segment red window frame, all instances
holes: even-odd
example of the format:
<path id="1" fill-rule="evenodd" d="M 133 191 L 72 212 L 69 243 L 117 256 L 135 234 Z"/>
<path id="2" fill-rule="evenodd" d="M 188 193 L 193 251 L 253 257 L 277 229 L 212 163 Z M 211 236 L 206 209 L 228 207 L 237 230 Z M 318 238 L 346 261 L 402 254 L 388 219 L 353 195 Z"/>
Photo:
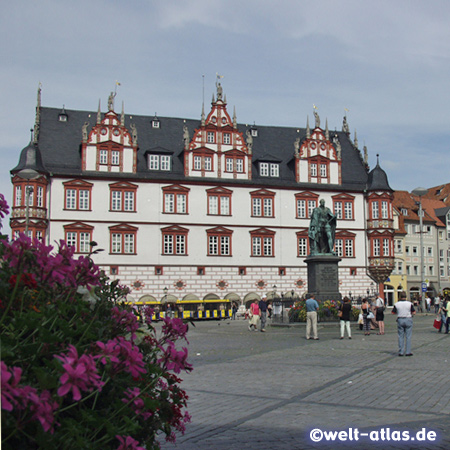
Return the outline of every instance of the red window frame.
<path id="1" fill-rule="evenodd" d="M 86 254 L 90 252 L 91 248 L 89 244 L 87 246 L 83 251 L 80 248 L 81 238 L 81 233 L 87 233 L 89 236 L 89 243 L 92 242 L 92 235 L 94 227 L 81 222 L 74 222 L 76 223 L 69 224 L 64 226 L 65 240 L 68 244 L 68 233 L 76 233 L 76 244 L 74 249 L 75 253 L 81 253 Z"/>
<path id="2" fill-rule="evenodd" d="M 175 226 L 166 227 L 161 229 L 162 241 L 162 250 L 161 254 L 165 256 L 188 256 L 188 236 L 189 230 L 180 226 L 174 225 Z M 184 253 L 178 253 L 177 251 L 176 236 L 184 236 Z M 172 242 L 173 252 L 166 252 L 165 237 L 168 236 L 172 236 Z"/>
<path id="3" fill-rule="evenodd" d="M 264 189 L 250 192 L 251 200 L 251 217 L 260 217 L 275 218 L 275 193 Z M 271 206 L 272 214 L 267 216 L 264 212 L 264 199 L 271 199 L 272 204 Z M 261 214 L 259 215 L 254 214 L 254 201 L 258 199 L 261 201 Z"/>
<path id="4" fill-rule="evenodd" d="M 110 212 L 136 212 L 136 198 L 137 198 L 136 194 L 138 186 L 131 183 L 125 182 L 114 183 L 109 185 L 110 191 Z M 125 192 L 133 192 L 133 210 L 125 210 Z M 113 192 L 121 192 L 121 209 L 113 209 Z"/>
<path id="5" fill-rule="evenodd" d="M 313 209 L 317 207 L 318 203 L 319 195 L 311 193 L 312 192 L 301 192 L 303 193 L 299 193 L 295 194 L 295 215 L 297 219 L 306 219 L 310 218 L 309 208 L 308 205 L 308 201 L 314 201 L 315 205 Z M 305 201 L 305 216 L 303 217 L 299 215 L 299 211 L 298 204 L 299 201 Z"/>
<path id="6" fill-rule="evenodd" d="M 224 188 L 219 187 L 217 188 L 206 189 L 207 195 L 207 215 L 221 215 L 232 216 L 232 191 Z M 229 198 L 229 210 L 228 214 L 223 214 L 221 210 L 221 198 Z M 211 197 L 218 197 L 217 203 L 218 201 L 217 207 L 218 211 L 217 214 L 210 212 L 210 201 Z"/>
<path id="7" fill-rule="evenodd" d="M 335 238 L 335 249 L 336 247 L 336 241 L 338 240 L 342 240 L 342 255 L 338 255 L 342 258 L 355 258 L 356 256 L 356 249 L 355 242 L 356 234 L 349 232 L 345 231 L 341 231 L 336 233 Z M 346 244 L 347 240 L 352 242 L 352 246 L 353 254 L 351 255 L 347 254 L 347 249 Z"/>
<path id="8" fill-rule="evenodd" d="M 212 151 L 208 149 L 202 148 L 204 149 L 199 149 L 192 152 L 192 171 L 197 172 L 212 172 L 215 170 L 214 157 L 215 153 Z M 211 168 L 209 169 L 205 169 L 205 157 L 210 157 L 211 159 Z M 201 165 L 200 169 L 195 168 L 195 157 L 200 157 L 201 159 Z"/>
<path id="9" fill-rule="evenodd" d="M 393 214 L 392 199 L 388 195 L 384 194 L 382 195 L 369 197 L 368 201 L 369 213 L 369 220 L 393 220 Z M 382 203 L 387 201 L 388 211 L 388 217 L 382 217 Z M 373 206 L 374 202 L 378 204 L 378 217 L 373 217 Z"/>
<path id="10" fill-rule="evenodd" d="M 251 243 L 251 250 L 250 257 L 275 257 L 275 239 L 274 239 L 276 232 L 263 228 L 261 228 L 256 230 L 250 231 L 251 240 L 250 245 Z M 264 239 L 271 239 L 271 254 L 266 254 L 264 250 Z M 253 240 L 255 239 L 260 239 L 260 255 L 255 254 Z"/>
<path id="11" fill-rule="evenodd" d="M 92 192 L 93 184 L 82 180 L 71 180 L 63 183 L 64 187 L 64 205 L 63 210 L 68 211 L 92 211 Z M 75 190 L 76 193 L 75 208 L 67 208 L 68 200 L 67 195 L 69 190 Z M 80 198 L 80 191 L 88 191 L 88 208 L 80 208 L 81 199 Z"/>
<path id="12" fill-rule="evenodd" d="M 222 227 L 216 227 L 205 231 L 207 232 L 207 256 L 211 256 L 232 257 L 232 235 L 233 231 Z M 229 248 L 229 254 L 222 253 L 222 246 L 220 241 L 222 237 L 227 237 L 229 240 L 228 246 Z M 210 237 L 218 237 L 217 246 L 217 253 L 210 253 Z"/>
<path id="13" fill-rule="evenodd" d="M 309 240 L 308 231 L 309 230 L 305 229 L 296 233 L 297 241 L 297 257 L 304 257 L 309 255 L 310 251 L 310 247 Z M 299 242 L 300 244 L 300 239 L 305 239 L 306 241 L 306 254 L 300 254 L 300 247 Z"/>
<path id="14" fill-rule="evenodd" d="M 112 255 L 137 255 L 137 234 L 138 228 L 130 225 L 125 224 L 122 224 L 109 227 L 110 233 L 110 252 L 108 252 Z M 121 236 L 120 252 L 113 252 L 113 234 L 117 234 Z M 125 243 L 126 245 L 125 236 L 128 235 L 133 235 L 133 252 L 125 252 Z"/>
<path id="15" fill-rule="evenodd" d="M 179 185 L 173 185 L 162 188 L 163 196 L 163 214 L 189 214 L 189 193 L 190 189 Z M 170 194 L 174 195 L 174 200 L 173 211 L 168 211 L 168 208 L 166 204 L 166 194 Z M 178 210 L 178 196 L 185 195 L 185 212 L 179 212 Z"/>
<path id="16" fill-rule="evenodd" d="M 355 207 L 354 205 L 355 201 L 355 197 L 347 194 L 340 194 L 338 195 L 332 196 L 333 206 L 333 212 L 336 216 L 337 210 L 336 205 L 339 201 L 340 202 L 342 206 L 342 217 L 338 218 L 340 220 L 355 220 Z M 351 207 L 352 217 L 347 217 L 345 205 L 347 203 L 351 203 Z"/>
<path id="17" fill-rule="evenodd" d="M 97 148 L 96 163 L 96 168 L 98 172 L 101 167 L 107 167 L 110 172 L 112 167 L 119 167 L 119 172 L 123 172 L 123 147 L 115 143 L 111 142 L 106 143 L 98 144 Z M 112 154 L 113 150 L 119 152 L 119 164 L 112 164 Z M 100 157 L 101 151 L 107 151 L 107 163 L 100 163 L 101 159 Z"/>

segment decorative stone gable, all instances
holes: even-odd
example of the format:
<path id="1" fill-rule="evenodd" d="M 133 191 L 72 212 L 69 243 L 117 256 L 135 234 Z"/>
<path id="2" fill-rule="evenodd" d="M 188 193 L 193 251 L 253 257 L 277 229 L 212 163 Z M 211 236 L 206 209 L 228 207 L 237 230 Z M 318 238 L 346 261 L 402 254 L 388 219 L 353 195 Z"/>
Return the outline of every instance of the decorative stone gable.
<path id="1" fill-rule="evenodd" d="M 227 111 L 227 102 L 222 97 L 222 88 L 219 82 L 217 88 L 217 101 L 213 96 L 211 110 L 206 118 L 203 109 L 200 127 L 194 131 L 193 136 L 185 150 L 185 176 L 200 177 L 234 179 L 251 179 L 251 152 L 241 132 L 237 130 L 236 114 L 231 118 Z"/>
<path id="2" fill-rule="evenodd" d="M 310 132 L 308 123 L 306 137 L 295 153 L 295 159 L 296 181 L 300 183 L 335 184 L 342 184 L 341 171 L 341 162 L 340 155 L 331 141 L 329 136 L 328 127 L 327 125 L 325 131 L 318 126 L 321 123 L 316 112 L 316 127 Z"/>
<path id="3" fill-rule="evenodd" d="M 93 127 L 88 121 L 84 124 L 81 131 L 82 137 L 82 171 L 88 171 L 124 173 L 136 173 L 138 141 L 137 130 L 133 123 L 130 124 L 131 132 L 125 127 L 122 112 L 122 118 L 111 109 L 105 114 L 103 120 L 101 120 L 100 106 L 97 115 L 97 122 Z M 109 101 L 109 107 L 113 109 L 113 103 Z"/>

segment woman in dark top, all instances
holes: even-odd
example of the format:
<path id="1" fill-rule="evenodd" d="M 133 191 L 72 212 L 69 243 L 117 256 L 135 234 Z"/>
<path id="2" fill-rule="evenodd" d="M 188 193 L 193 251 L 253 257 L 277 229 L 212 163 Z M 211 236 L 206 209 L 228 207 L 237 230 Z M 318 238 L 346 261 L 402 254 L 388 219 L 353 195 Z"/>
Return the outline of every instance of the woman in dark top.
<path id="1" fill-rule="evenodd" d="M 344 297 L 343 302 L 340 307 L 341 314 L 340 319 L 340 339 L 344 339 L 344 335 L 345 327 L 347 330 L 347 334 L 349 339 L 351 339 L 350 319 L 350 315 L 352 310 L 351 302 L 349 298 L 348 297 Z"/>
<path id="2" fill-rule="evenodd" d="M 368 299 L 364 299 L 363 303 L 361 305 L 361 311 L 363 315 L 363 318 L 364 322 L 363 327 L 364 335 L 370 335 L 371 323 L 371 319 L 367 317 L 371 311 L 370 303 L 369 303 Z"/>

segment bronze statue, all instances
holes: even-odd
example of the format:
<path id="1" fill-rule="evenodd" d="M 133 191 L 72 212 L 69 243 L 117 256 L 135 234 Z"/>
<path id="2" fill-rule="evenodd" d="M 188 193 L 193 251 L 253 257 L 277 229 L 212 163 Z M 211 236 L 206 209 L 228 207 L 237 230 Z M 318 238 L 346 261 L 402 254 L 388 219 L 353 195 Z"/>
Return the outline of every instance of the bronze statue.
<path id="1" fill-rule="evenodd" d="M 310 242 L 310 255 L 335 254 L 333 250 L 334 246 L 336 226 L 336 217 L 327 206 L 325 208 L 325 200 L 321 199 L 320 202 L 320 206 L 315 208 L 312 212 L 308 235 Z"/>

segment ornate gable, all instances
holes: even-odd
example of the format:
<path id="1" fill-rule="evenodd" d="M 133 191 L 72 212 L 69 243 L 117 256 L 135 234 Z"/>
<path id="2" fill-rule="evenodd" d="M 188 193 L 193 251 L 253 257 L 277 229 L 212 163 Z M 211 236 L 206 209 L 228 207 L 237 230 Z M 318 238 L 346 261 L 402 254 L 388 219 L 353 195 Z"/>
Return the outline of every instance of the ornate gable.
<path id="1" fill-rule="evenodd" d="M 298 139 L 295 147 L 296 149 L 295 158 L 296 181 L 304 183 L 331 184 L 341 184 L 342 180 L 341 175 L 341 156 L 334 146 L 329 137 L 328 123 L 324 131 L 320 126 L 320 118 L 315 110 L 315 127 L 311 133 L 308 120 L 306 137 L 301 145 Z"/>
<path id="2" fill-rule="evenodd" d="M 114 106 L 113 101 L 109 100 L 108 105 L 109 110 L 102 119 L 99 105 L 96 124 L 90 129 L 90 122 L 85 122 L 82 128 L 82 170 L 87 171 L 136 173 L 138 144 L 137 143 L 137 130 L 133 122 L 130 126 L 131 132 L 124 125 L 125 120 L 124 111 L 120 116 L 113 111 Z"/>
<path id="3" fill-rule="evenodd" d="M 206 119 L 203 107 L 200 127 L 194 131 L 194 136 L 185 144 L 185 176 L 237 179 L 251 179 L 251 149 L 247 144 L 242 133 L 237 130 L 236 114 L 231 118 L 227 110 L 227 101 L 222 96 L 222 88 L 220 83 L 216 83 L 217 93 L 217 100 L 213 96 L 211 109 Z"/>

